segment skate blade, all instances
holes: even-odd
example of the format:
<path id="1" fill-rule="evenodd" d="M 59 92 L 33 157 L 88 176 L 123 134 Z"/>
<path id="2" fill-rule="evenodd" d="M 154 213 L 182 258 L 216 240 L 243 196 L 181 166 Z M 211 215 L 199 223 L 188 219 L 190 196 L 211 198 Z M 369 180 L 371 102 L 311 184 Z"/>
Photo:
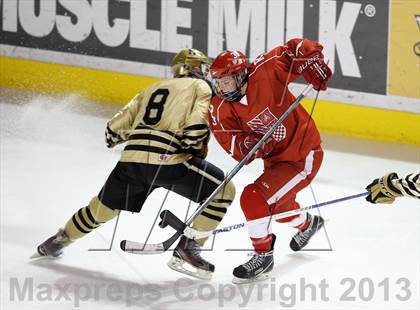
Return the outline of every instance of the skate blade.
<path id="1" fill-rule="evenodd" d="M 31 261 L 32 260 L 42 260 L 46 259 L 51 260 L 58 260 L 62 258 L 63 254 L 62 254 L 58 256 L 54 256 L 46 255 L 48 256 L 38 254 L 37 252 L 33 254 L 29 257 Z"/>
<path id="2" fill-rule="evenodd" d="M 203 270 L 193 266 L 187 262 L 183 260 L 176 257 L 172 257 L 167 264 L 169 268 L 170 268 L 175 271 L 203 280 L 210 280 L 212 277 L 213 273 L 209 271 Z M 190 266 L 196 270 L 195 272 L 189 270 L 184 267 L 184 263 Z"/>
<path id="3" fill-rule="evenodd" d="M 321 226 L 320 224 L 316 231 L 308 240 L 307 244 L 302 247 L 298 249 L 293 249 L 290 245 L 291 250 L 295 252 L 298 252 L 305 248 L 309 243 L 312 238 L 316 235 L 318 234 L 318 233 L 325 225 L 327 223 L 331 220 L 329 218 L 327 219 L 323 219 Z"/>
<path id="4" fill-rule="evenodd" d="M 63 255 L 63 250 L 60 254 L 56 256 L 48 255 L 42 255 L 38 252 L 40 251 L 37 251 L 29 257 L 31 260 L 38 259 L 48 259 L 55 260 L 61 258 Z"/>
<path id="5" fill-rule="evenodd" d="M 29 257 L 31 259 L 35 259 L 43 257 L 46 257 L 42 255 L 41 255 L 37 252 L 36 252 Z"/>
<path id="6" fill-rule="evenodd" d="M 234 276 L 232 280 L 232 283 L 237 285 L 254 283 L 254 282 L 258 282 L 266 280 L 269 278 L 269 273 L 264 273 L 256 277 L 247 279 L 248 278 L 239 278 Z"/>

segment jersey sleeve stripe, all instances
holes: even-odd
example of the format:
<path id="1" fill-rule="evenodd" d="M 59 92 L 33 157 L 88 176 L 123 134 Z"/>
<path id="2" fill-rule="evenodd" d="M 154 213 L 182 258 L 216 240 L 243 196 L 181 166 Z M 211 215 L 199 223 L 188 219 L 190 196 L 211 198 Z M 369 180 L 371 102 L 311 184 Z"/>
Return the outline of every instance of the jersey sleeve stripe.
<path id="1" fill-rule="evenodd" d="M 121 137 L 108 126 L 110 125 L 107 125 L 107 130 L 110 135 L 115 138 L 119 138 Z"/>
<path id="2" fill-rule="evenodd" d="M 183 140 L 187 139 L 192 140 L 200 141 L 206 138 L 209 134 L 208 130 L 206 133 L 195 136 L 188 135 L 184 135 L 184 139 Z"/>
<path id="3" fill-rule="evenodd" d="M 184 131 L 188 131 L 201 130 L 207 130 L 208 128 L 209 127 L 205 124 L 197 124 L 189 126 L 188 126 L 184 128 Z"/>
<path id="4" fill-rule="evenodd" d="M 406 180 L 401 180 L 401 187 L 400 189 L 404 192 L 402 193 L 406 196 L 414 196 L 411 192 L 411 191 L 408 185 L 405 181 Z"/>
<path id="5" fill-rule="evenodd" d="M 412 196 L 420 196 L 420 192 L 418 188 L 416 188 L 416 184 L 411 181 L 409 177 L 411 176 L 407 176 L 405 179 L 405 182 L 403 183 L 404 187 L 409 189 L 409 194 Z"/>

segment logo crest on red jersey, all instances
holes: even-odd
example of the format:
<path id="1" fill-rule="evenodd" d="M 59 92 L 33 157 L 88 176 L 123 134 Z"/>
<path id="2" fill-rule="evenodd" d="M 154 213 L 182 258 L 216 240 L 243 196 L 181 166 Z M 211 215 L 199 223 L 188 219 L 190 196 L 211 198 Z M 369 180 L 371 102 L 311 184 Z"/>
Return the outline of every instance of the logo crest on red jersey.
<path id="1" fill-rule="evenodd" d="M 268 107 L 260 113 L 246 124 L 255 132 L 264 135 L 272 126 L 278 119 L 270 110 Z M 275 131 L 273 134 L 273 138 L 278 142 L 285 139 L 287 131 L 285 126 L 282 123 Z"/>

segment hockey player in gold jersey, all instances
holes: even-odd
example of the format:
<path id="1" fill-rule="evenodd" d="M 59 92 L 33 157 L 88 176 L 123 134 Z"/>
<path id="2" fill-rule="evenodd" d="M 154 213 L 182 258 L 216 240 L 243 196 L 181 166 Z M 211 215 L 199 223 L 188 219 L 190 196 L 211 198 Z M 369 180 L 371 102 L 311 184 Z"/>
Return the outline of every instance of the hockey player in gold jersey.
<path id="1" fill-rule="evenodd" d="M 57 233 L 38 246 L 37 251 L 39 256 L 57 256 L 61 254 L 64 247 L 87 234 L 118 215 L 120 211 L 139 212 L 148 196 L 154 189 L 161 187 L 168 189 L 196 202 L 206 199 L 224 179 L 223 171 L 205 160 L 209 135 L 207 111 L 212 94 L 211 88 L 204 79 L 211 61 L 201 51 L 184 48 L 174 57 L 172 63 L 174 78 L 152 84 L 137 95 L 108 122 L 105 135 L 107 147 L 112 147 L 120 143 L 126 143 L 120 159 L 97 196 L 93 197 L 88 206 L 77 211 Z M 201 258 L 200 249 L 206 239 L 194 240 L 182 237 L 174 251 L 172 259 L 168 264 L 172 269 L 200 278 L 209 279 L 214 271 L 214 265 Z M 231 181 L 195 220 L 193 224 L 194 229 L 205 231 L 216 229 L 236 195 L 234 185 Z M 182 266 L 187 263 L 196 268 L 195 272 L 189 271 Z"/>

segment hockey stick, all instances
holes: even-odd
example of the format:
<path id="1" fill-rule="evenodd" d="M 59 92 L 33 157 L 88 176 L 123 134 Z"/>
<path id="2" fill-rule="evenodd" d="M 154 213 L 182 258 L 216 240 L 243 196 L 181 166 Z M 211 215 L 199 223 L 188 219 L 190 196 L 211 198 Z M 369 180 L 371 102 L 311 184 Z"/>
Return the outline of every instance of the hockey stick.
<path id="1" fill-rule="evenodd" d="M 319 208 L 325 206 L 334 204 L 353 199 L 363 197 L 369 194 L 367 191 L 362 193 L 348 196 L 305 207 L 289 211 L 284 212 L 253 220 L 232 225 L 210 231 L 198 231 L 192 228 L 188 227 L 185 229 L 184 234 L 187 238 L 194 239 L 200 239 L 204 238 L 224 232 L 228 232 L 245 227 L 253 226 L 258 224 L 267 223 L 271 221 L 281 219 L 292 216 L 304 213 L 312 209 Z"/>
<path id="2" fill-rule="evenodd" d="M 221 183 L 213 192 L 196 210 L 187 220 L 185 223 L 180 220 L 168 210 L 164 210 L 160 215 L 162 220 L 159 226 L 163 228 L 169 225 L 177 230 L 175 234 L 163 242 L 156 244 L 151 244 L 135 243 L 140 246 L 135 250 L 129 245 L 133 243 L 127 240 L 122 240 L 120 246 L 123 251 L 139 254 L 159 254 L 167 250 L 184 232 L 184 231 L 194 220 L 209 204 L 214 198 L 231 180 L 267 140 L 282 123 L 285 119 L 300 103 L 303 98 L 313 89 L 313 85 L 307 85 L 303 91 L 273 125 L 252 148 L 249 152 L 232 170 Z"/>
<path id="3" fill-rule="evenodd" d="M 369 194 L 367 191 L 362 193 L 348 196 L 305 207 L 299 209 L 288 211 L 273 215 L 257 219 L 228 226 L 210 231 L 198 231 L 188 227 L 184 230 L 184 235 L 188 238 L 195 239 L 199 239 L 204 238 L 221 233 L 228 232 L 246 227 L 253 226 L 258 224 L 267 223 L 271 224 L 271 221 L 280 219 L 304 213 L 312 209 L 319 208 L 325 206 L 334 204 L 353 199 L 363 197 Z M 136 254 L 155 254 L 150 252 L 144 253 L 143 250 L 145 244 L 131 241 L 126 241 L 125 246 L 125 251 Z M 156 247 L 155 251 L 164 251 L 162 247 Z"/>

